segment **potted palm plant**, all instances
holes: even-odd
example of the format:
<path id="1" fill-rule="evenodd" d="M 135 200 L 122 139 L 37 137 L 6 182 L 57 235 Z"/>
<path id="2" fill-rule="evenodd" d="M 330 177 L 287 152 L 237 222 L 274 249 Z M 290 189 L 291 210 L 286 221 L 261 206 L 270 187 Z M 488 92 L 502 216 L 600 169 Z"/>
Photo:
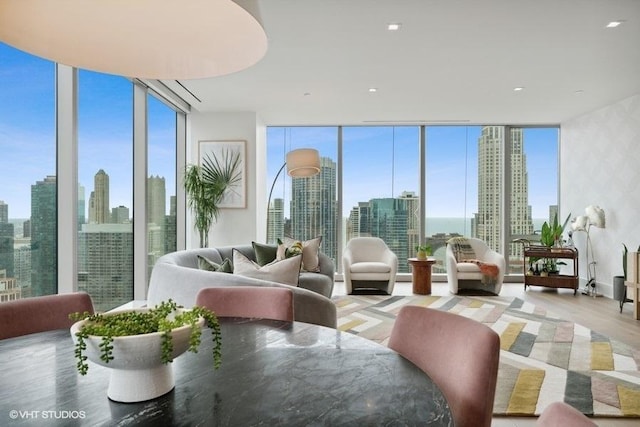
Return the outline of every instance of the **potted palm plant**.
<path id="1" fill-rule="evenodd" d="M 223 150 L 220 157 L 207 155 L 202 159 L 202 165 L 189 164 L 185 169 L 183 183 L 188 201 L 188 206 L 192 211 L 195 217 L 194 227 L 198 230 L 200 247 L 208 247 L 208 233 L 219 213 L 219 206 L 226 192 L 241 182 L 241 168 L 242 164 L 239 152 L 228 150 Z"/>

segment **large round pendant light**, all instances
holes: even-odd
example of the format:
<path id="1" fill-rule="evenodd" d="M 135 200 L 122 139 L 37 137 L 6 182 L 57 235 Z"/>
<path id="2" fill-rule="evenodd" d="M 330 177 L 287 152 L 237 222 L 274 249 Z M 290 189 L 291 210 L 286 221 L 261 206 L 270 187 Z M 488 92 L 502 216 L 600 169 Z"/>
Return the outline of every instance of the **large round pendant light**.
<path id="1" fill-rule="evenodd" d="M 130 77 L 154 79 L 197 79 L 229 74 L 252 66 L 265 55 L 267 47 L 267 38 L 260 21 L 256 0 L 0 0 L 0 41 L 24 51 L 56 62 L 80 68 Z"/>

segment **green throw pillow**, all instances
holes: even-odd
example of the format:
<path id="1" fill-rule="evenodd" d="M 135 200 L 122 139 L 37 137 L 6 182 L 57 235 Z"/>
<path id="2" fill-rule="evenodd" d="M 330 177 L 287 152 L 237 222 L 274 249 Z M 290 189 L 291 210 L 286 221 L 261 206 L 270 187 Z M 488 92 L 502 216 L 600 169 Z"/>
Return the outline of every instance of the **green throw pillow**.
<path id="1" fill-rule="evenodd" d="M 267 265 L 276 259 L 276 257 L 278 246 L 276 245 L 263 244 L 255 242 L 252 242 L 252 244 L 255 254 L 257 264 L 261 266 Z"/>
<path id="2" fill-rule="evenodd" d="M 231 262 L 228 258 L 225 258 L 221 265 L 201 255 L 197 255 L 198 261 L 198 268 L 202 270 L 208 271 L 229 273 L 233 273 L 233 266 Z"/>

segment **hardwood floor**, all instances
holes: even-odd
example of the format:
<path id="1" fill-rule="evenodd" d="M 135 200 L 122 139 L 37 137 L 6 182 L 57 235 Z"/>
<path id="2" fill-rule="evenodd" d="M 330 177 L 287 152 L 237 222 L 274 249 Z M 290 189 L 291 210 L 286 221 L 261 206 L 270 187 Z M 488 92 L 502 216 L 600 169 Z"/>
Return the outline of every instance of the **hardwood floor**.
<path id="1" fill-rule="evenodd" d="M 640 350 L 640 321 L 632 318 L 632 303 L 625 303 L 621 314 L 618 301 L 603 297 L 591 297 L 583 295 L 579 291 L 574 297 L 572 289 L 554 289 L 539 287 L 529 287 L 525 292 L 523 284 L 513 283 L 504 283 L 500 295 L 517 297 L 548 310 L 567 320 L 570 320 Z M 536 419 L 532 417 L 495 417 L 492 424 L 495 427 L 525 427 L 534 426 Z M 592 420 L 602 427 L 628 427 L 640 425 L 640 419 L 604 418 L 596 418 Z M 412 295 L 412 282 L 397 282 L 392 295 Z M 448 284 L 444 282 L 433 282 L 432 287 L 432 295 L 449 295 Z M 345 295 L 345 288 L 343 282 L 336 282 L 333 295 Z"/>

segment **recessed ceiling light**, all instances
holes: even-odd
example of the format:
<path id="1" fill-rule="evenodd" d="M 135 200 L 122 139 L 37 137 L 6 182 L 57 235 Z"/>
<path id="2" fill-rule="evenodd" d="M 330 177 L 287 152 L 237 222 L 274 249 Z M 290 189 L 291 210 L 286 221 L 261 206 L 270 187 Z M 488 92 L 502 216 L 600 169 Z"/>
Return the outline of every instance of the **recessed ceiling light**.
<path id="1" fill-rule="evenodd" d="M 517 92 L 525 90 L 524 89 L 524 87 L 515 87 L 513 90 Z"/>
<path id="2" fill-rule="evenodd" d="M 387 27 L 388 30 L 391 31 L 396 31 L 400 29 L 401 25 L 400 23 L 389 23 Z"/>
<path id="3" fill-rule="evenodd" d="M 606 28 L 615 28 L 622 24 L 625 21 L 621 20 L 617 20 L 619 21 L 613 21 L 609 22 L 606 26 Z"/>
<path id="4" fill-rule="evenodd" d="M 583 94 L 584 92 L 584 90 L 578 89 L 580 90 L 575 90 L 574 93 L 580 95 L 578 94 Z"/>
<path id="5" fill-rule="evenodd" d="M 376 92 L 377 92 L 377 88 L 373 87 L 371 87 L 371 89 L 370 87 L 368 91 L 371 93 Z"/>
<path id="6" fill-rule="evenodd" d="M 306 97 L 308 96 L 311 96 L 311 93 L 310 92 L 306 92 L 302 95 Z"/>

